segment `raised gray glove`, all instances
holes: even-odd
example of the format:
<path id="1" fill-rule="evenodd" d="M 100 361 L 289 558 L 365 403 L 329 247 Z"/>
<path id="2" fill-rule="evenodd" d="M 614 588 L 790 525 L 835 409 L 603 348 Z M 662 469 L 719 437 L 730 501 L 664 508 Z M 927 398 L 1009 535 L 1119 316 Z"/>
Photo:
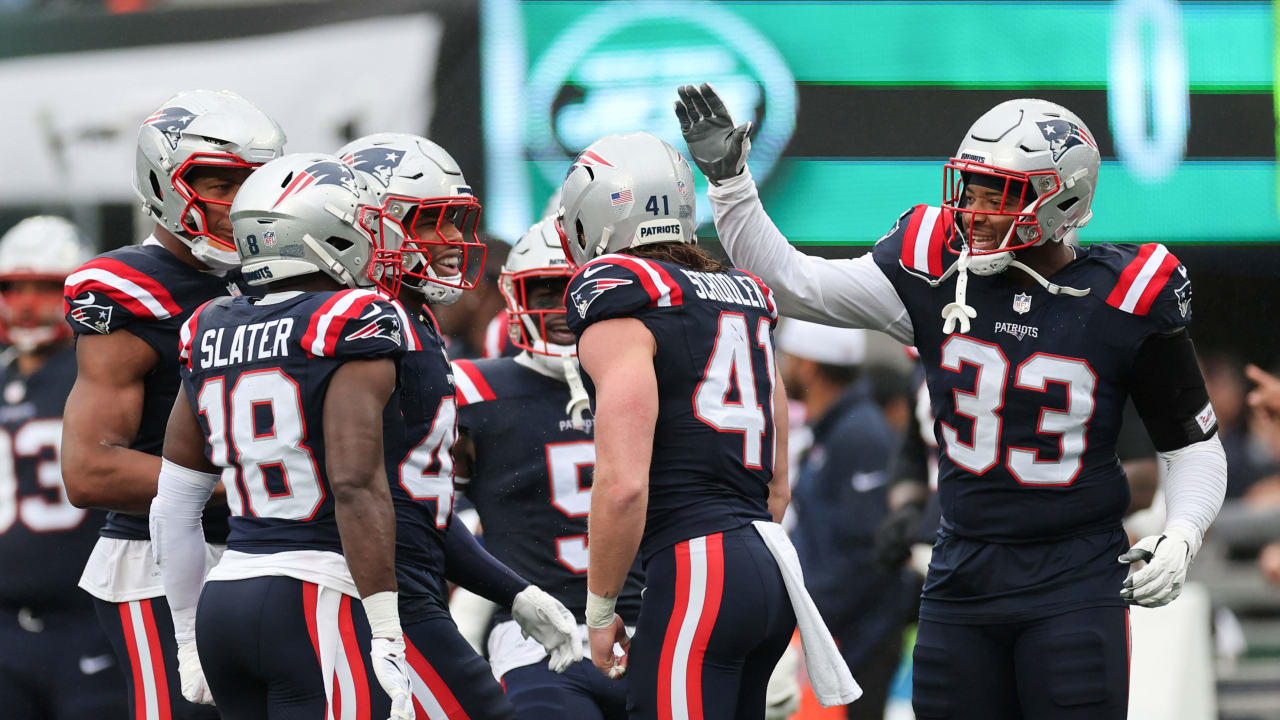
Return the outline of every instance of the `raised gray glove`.
<path id="1" fill-rule="evenodd" d="M 741 174 L 750 150 L 751 121 L 735 127 L 732 117 L 714 89 L 709 83 L 703 83 L 699 88 L 691 85 L 682 86 L 677 90 L 680 98 L 675 104 L 675 111 L 685 140 L 693 160 L 711 183 L 718 185 L 724 180 Z"/>

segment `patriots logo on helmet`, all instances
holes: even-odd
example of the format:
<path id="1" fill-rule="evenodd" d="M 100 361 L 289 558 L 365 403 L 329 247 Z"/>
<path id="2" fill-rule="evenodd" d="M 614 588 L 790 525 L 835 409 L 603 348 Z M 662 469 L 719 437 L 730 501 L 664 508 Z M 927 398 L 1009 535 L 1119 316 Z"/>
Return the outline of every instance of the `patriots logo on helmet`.
<path id="1" fill-rule="evenodd" d="M 164 136 L 172 149 L 176 149 L 182 133 L 197 116 L 193 112 L 181 107 L 172 106 L 159 109 L 144 121 L 144 125 L 150 125 L 156 127 Z"/>
<path id="2" fill-rule="evenodd" d="M 585 317 L 588 309 L 595 299 L 610 289 L 631 284 L 631 280 L 612 278 L 599 278 L 585 281 L 573 291 L 571 299 L 579 315 Z"/>
<path id="3" fill-rule="evenodd" d="M 341 159 L 349 165 L 376 178 L 384 187 L 390 185 L 393 173 L 405 156 L 405 151 L 387 147 L 374 147 L 363 149 L 346 155 Z"/>
<path id="4" fill-rule="evenodd" d="M 402 340 L 400 325 L 398 318 L 389 314 L 381 314 L 371 320 L 359 329 L 347 335 L 344 339 L 348 341 L 380 339 L 389 341 L 396 345 L 400 345 Z M 378 310 L 375 306 L 374 311 Z"/>
<path id="5" fill-rule="evenodd" d="M 110 325 L 113 308 L 109 306 L 93 304 L 95 299 L 94 293 L 88 292 L 83 297 L 72 301 L 72 307 L 69 313 L 72 319 L 101 334 L 109 334 L 111 330 Z"/>
<path id="6" fill-rule="evenodd" d="M 1054 119 L 1045 121 L 1037 121 L 1036 123 L 1045 139 L 1049 142 L 1053 160 L 1057 162 L 1064 153 L 1072 147 L 1083 144 L 1098 150 L 1098 145 L 1081 126 L 1063 119 Z"/>
<path id="7" fill-rule="evenodd" d="M 286 199 L 311 186 L 332 185 L 341 187 L 359 198 L 359 183 L 350 166 L 334 161 L 321 161 L 308 166 L 304 171 L 300 172 L 286 185 L 285 189 L 273 205 L 272 210 Z"/>

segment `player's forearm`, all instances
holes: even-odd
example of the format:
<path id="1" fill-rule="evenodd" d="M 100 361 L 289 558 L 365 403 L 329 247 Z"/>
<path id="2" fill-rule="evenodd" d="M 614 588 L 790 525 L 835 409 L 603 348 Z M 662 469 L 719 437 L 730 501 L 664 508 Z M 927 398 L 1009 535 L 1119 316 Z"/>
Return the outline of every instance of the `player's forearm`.
<path id="1" fill-rule="evenodd" d="M 384 473 L 380 470 L 368 482 L 334 481 L 335 517 L 348 567 L 360 596 L 364 598 L 379 592 L 396 590 L 394 559 L 395 555 L 395 517 Z"/>
<path id="2" fill-rule="evenodd" d="M 892 284 L 869 255 L 853 260 L 831 260 L 809 256 L 794 248 L 765 212 L 748 168 L 742 174 L 708 190 L 720 242 L 734 264 L 761 277 L 774 292 L 780 311 L 786 316 L 815 322 L 884 331 L 905 344 L 914 343 L 909 317 Z"/>
<path id="3" fill-rule="evenodd" d="M 643 533 L 647 508 L 647 478 L 626 478 L 624 472 L 611 476 L 612 470 L 606 466 L 597 465 L 592 493 L 589 517 L 588 568 L 588 590 L 604 598 L 615 598 L 620 595 L 640 544 Z"/>
<path id="4" fill-rule="evenodd" d="M 202 525 L 202 511 L 218 481 L 218 476 L 165 462 L 161 471 L 149 521 L 154 555 L 162 572 L 165 591 L 173 618 L 175 636 L 179 644 L 192 641 L 195 635 L 195 614 L 205 572 L 205 541 Z"/>
<path id="5" fill-rule="evenodd" d="M 1215 435 L 1208 439 L 1171 452 L 1162 452 L 1157 455 L 1167 468 L 1164 483 L 1166 514 L 1166 528 L 1176 527 L 1185 530 L 1193 542 L 1192 553 L 1196 552 L 1205 533 L 1221 508 L 1225 495 L 1227 479 L 1227 461 L 1219 436 Z"/>
<path id="6" fill-rule="evenodd" d="M 136 514 L 146 514 L 156 493 L 161 461 L 160 457 L 124 447 L 110 445 L 100 441 L 64 438 L 62 461 L 62 473 L 69 501 L 75 506 Z"/>
<path id="7" fill-rule="evenodd" d="M 788 447 L 789 439 L 789 408 L 784 384 L 780 372 L 776 377 L 772 403 L 775 423 L 774 462 L 773 476 L 769 483 L 768 507 L 774 522 L 781 523 L 790 500 L 789 463 Z"/>
<path id="8" fill-rule="evenodd" d="M 531 584 L 485 550 L 462 521 L 455 516 L 451 518 L 444 545 L 446 570 L 446 579 L 492 602 L 508 608 L 517 594 Z"/>

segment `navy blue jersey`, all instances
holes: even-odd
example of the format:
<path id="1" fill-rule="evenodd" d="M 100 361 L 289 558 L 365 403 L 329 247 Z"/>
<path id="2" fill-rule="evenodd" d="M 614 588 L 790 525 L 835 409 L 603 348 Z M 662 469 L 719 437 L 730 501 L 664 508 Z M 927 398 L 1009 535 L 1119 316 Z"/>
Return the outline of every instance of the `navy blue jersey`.
<path id="1" fill-rule="evenodd" d="M 196 308 L 213 298 L 240 291 L 234 280 L 198 271 L 158 244 L 119 248 L 92 259 L 66 278 L 64 290 L 64 307 L 67 321 L 75 334 L 109 334 L 124 329 L 153 347 L 159 360 L 145 377 L 141 422 L 130 449 L 160 456 L 168 418 L 179 388 L 178 353 L 180 328 Z M 149 539 L 147 516 L 111 512 L 101 530 L 103 537 L 130 539 Z M 205 514 L 205 535 L 210 542 L 224 542 L 226 535 L 226 509 L 216 508 Z"/>
<path id="2" fill-rule="evenodd" d="M 575 429 L 565 411 L 571 399 L 568 385 L 519 363 L 513 356 L 476 361 L 458 360 L 454 365 L 459 391 L 459 426 L 475 447 L 475 465 L 465 491 L 480 515 L 486 549 L 520 576 L 527 578 L 562 602 L 583 623 L 588 562 L 587 523 L 595 457 L 591 419 L 582 430 Z M 638 615 L 643 576 L 637 563 L 628 577 L 616 609 L 628 624 L 634 624 Z"/>
<path id="3" fill-rule="evenodd" d="M 401 361 L 401 387 L 393 401 L 398 409 L 394 422 L 384 429 L 384 444 L 396 518 L 396 563 L 402 618 L 407 624 L 435 614 L 447 614 L 448 591 L 445 581 L 444 537 L 449 527 L 453 501 L 453 472 L 452 449 L 457 436 L 457 411 L 452 375 L 443 339 L 434 325 L 407 315 L 406 354 Z"/>
<path id="4" fill-rule="evenodd" d="M 91 610 L 89 596 L 74 590 L 96 538 L 104 513 L 76 508 L 69 503 L 61 478 L 59 453 L 63 407 L 75 378 L 76 365 L 74 349 L 69 347 L 50 356 L 42 367 L 30 376 L 21 375 L 14 360 L 0 368 L 0 606 L 28 606 L 45 609 L 68 606 Z"/>
<path id="5" fill-rule="evenodd" d="M 651 460 L 648 510 L 642 549 L 645 555 L 687 539 L 740 527 L 757 519 L 768 519 L 768 483 L 772 477 L 774 434 L 772 391 L 775 377 L 772 332 L 777 316 L 771 292 L 758 278 L 737 269 L 713 273 L 692 271 L 675 264 L 623 255 L 606 255 L 583 265 L 573 277 L 566 292 L 567 324 L 580 337 L 593 322 L 630 316 L 643 322 L 656 339 L 655 371 L 660 399 Z M 595 393 L 589 377 L 584 376 L 589 392 Z"/>
<path id="6" fill-rule="evenodd" d="M 1044 551 L 1045 543 L 1088 537 L 1115 537 L 1129 502 L 1128 486 L 1115 450 L 1139 348 L 1152 334 L 1176 332 L 1190 322 L 1190 283 L 1179 261 L 1161 245 L 1096 245 L 1075 250 L 1077 258 L 1048 279 L 1061 286 L 1091 290 L 1085 298 L 1050 294 L 1038 285 L 1020 286 L 1005 273 L 984 277 L 969 273 L 966 300 L 978 312 L 968 333 L 943 335 L 942 307 L 955 300 L 955 275 L 933 288 L 921 278 L 936 279 L 956 257 L 943 247 L 949 212 L 917 205 L 874 247 L 873 258 L 895 287 L 911 319 L 931 398 L 940 453 L 939 484 L 944 533 L 958 542 L 1021 544 Z M 1111 555 L 1096 590 L 1117 602 L 1123 570 L 1115 571 L 1112 540 L 1100 540 L 1079 552 L 1079 558 Z M 1051 568 L 1011 570 L 1001 582 L 1052 585 L 1062 580 L 1063 563 Z M 973 571 L 977 561 L 961 552 L 956 557 Z M 981 594 L 980 582 L 956 593 Z M 1011 586 L 990 595 L 1016 593 Z"/>
<path id="7" fill-rule="evenodd" d="M 228 548 L 243 552 L 268 553 L 292 550 L 322 550 L 342 552 L 325 462 L 323 410 L 329 382 L 335 371 L 346 361 L 379 358 L 400 359 L 406 349 L 402 308 L 372 291 L 357 289 L 332 292 L 280 293 L 261 298 L 238 297 L 214 300 L 200 308 L 181 329 L 182 385 L 192 408 L 196 411 L 207 441 L 206 453 L 212 463 L 222 468 L 231 516 Z"/>

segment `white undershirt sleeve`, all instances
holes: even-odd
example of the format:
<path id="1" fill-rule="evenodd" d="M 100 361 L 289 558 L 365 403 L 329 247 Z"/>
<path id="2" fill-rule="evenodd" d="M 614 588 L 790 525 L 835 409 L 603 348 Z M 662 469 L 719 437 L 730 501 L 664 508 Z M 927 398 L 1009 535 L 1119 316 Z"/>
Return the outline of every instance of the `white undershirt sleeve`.
<path id="1" fill-rule="evenodd" d="M 1192 543 L 1191 551 L 1193 556 L 1198 552 L 1203 536 L 1217 515 L 1224 501 L 1227 482 L 1227 464 L 1224 450 L 1218 436 L 1168 452 L 1157 453 L 1166 470 L 1163 485 L 1167 518 L 1165 528 L 1177 528 L 1185 532 Z"/>
<path id="2" fill-rule="evenodd" d="M 219 475 L 197 471 L 163 460 L 158 482 L 157 494 L 151 505 L 149 523 L 154 555 L 162 573 L 165 591 L 173 618 L 176 641 L 181 644 L 194 640 L 196 609 L 205 574 L 205 540 L 202 524 L 203 510 L 219 480 Z"/>
<path id="3" fill-rule="evenodd" d="M 829 325 L 880 330 L 906 345 L 914 345 L 912 325 L 906 309 L 890 281 L 876 264 L 870 253 L 855 259 L 828 259 L 809 256 L 791 246 L 763 209 L 749 169 L 744 169 L 741 174 L 709 189 L 708 193 L 721 243 L 734 264 L 760 277 L 773 290 L 781 313 L 786 316 Z"/>

